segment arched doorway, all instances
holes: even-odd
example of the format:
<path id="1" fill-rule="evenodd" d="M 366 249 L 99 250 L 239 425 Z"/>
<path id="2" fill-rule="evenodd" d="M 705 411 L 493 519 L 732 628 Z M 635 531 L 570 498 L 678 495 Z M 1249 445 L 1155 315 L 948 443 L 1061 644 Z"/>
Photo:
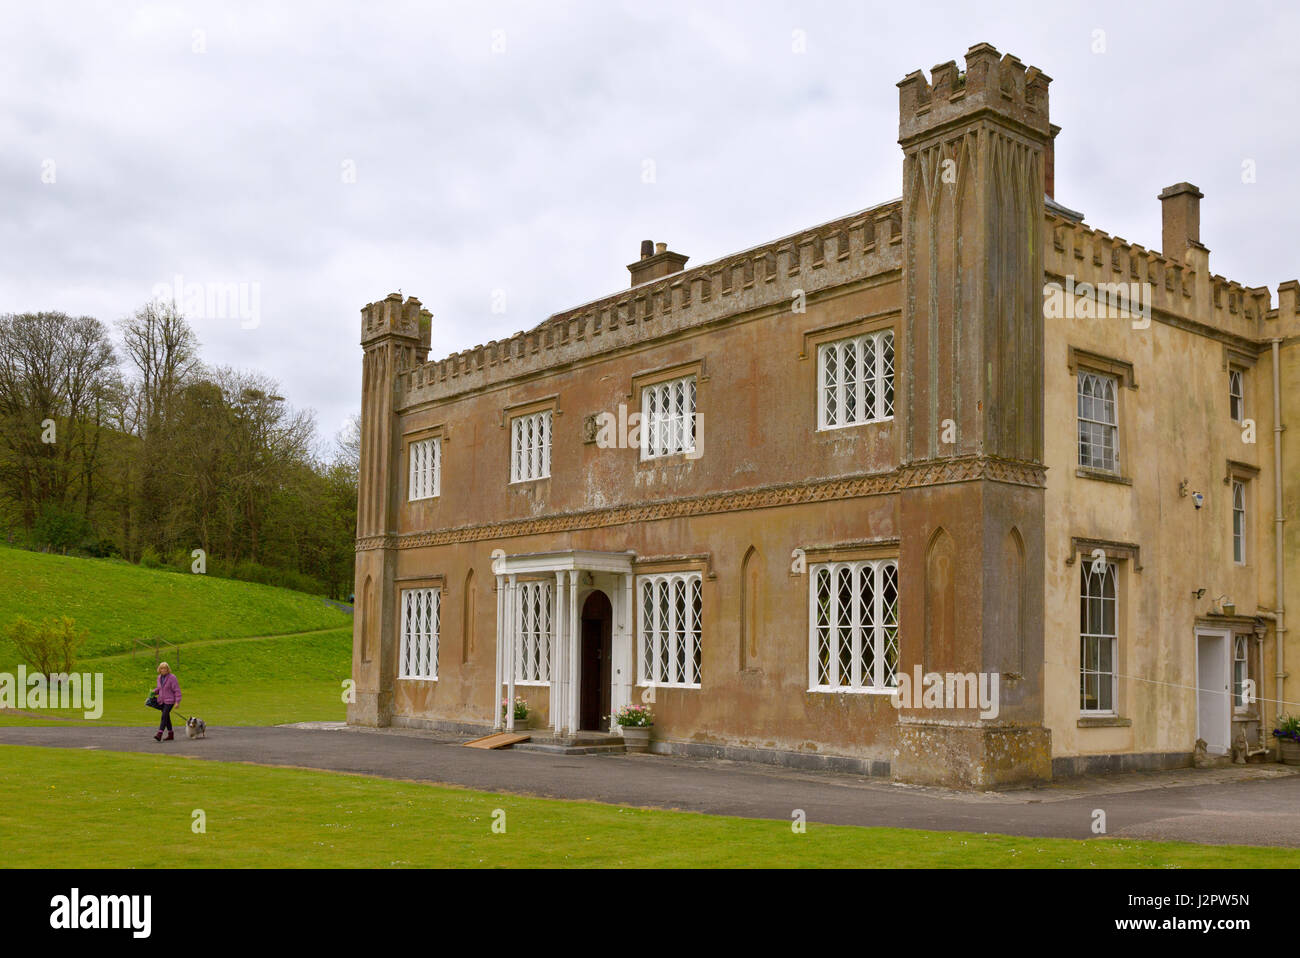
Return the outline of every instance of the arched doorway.
<path id="1" fill-rule="evenodd" d="M 612 626 L 612 605 L 606 594 L 598 590 L 592 592 L 583 604 L 581 616 L 581 686 L 579 708 L 579 729 L 607 731 L 609 727 L 611 692 Z"/>

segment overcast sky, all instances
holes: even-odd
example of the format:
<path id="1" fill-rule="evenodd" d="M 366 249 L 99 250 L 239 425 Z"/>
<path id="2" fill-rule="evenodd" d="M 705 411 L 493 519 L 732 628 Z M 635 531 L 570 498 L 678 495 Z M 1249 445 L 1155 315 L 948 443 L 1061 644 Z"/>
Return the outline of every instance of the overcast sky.
<path id="1" fill-rule="evenodd" d="M 896 83 L 909 72 L 961 57 L 973 43 L 986 41 L 1051 75 L 1051 112 L 1057 125 L 1056 197 L 1097 227 L 1153 249 L 1160 248 L 1159 189 L 1185 179 L 1203 189 L 1202 233 L 1214 271 L 1249 285 L 1269 285 L 1300 276 L 1300 79 L 1294 47 L 1300 20 L 1295 4 L 1021 2 L 993 15 L 986 3 L 681 3 L 336 3 L 0 3 L 0 312 L 55 309 L 114 322 L 167 284 L 245 284 L 246 314 L 192 317 L 207 361 L 261 370 L 278 379 L 292 404 L 317 410 L 321 435 L 331 437 L 360 401 L 359 308 L 395 290 L 418 296 L 434 315 L 432 358 L 530 327 L 551 314 L 625 287 L 642 238 L 663 241 L 698 264 L 901 195 Z M 1253 160 L 1254 182 L 1242 182 L 1245 162 Z"/>

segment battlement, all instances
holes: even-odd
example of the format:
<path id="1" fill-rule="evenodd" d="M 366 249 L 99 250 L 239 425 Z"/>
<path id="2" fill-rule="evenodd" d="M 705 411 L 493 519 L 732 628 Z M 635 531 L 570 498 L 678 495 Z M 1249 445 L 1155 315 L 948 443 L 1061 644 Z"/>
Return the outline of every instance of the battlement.
<path id="1" fill-rule="evenodd" d="M 1269 318 L 1279 320 L 1279 328 L 1273 335 L 1287 336 L 1300 334 L 1300 281 L 1292 279 L 1281 283 L 1278 288 L 1278 305 L 1277 310 L 1270 314 Z"/>
<path id="2" fill-rule="evenodd" d="M 1153 307 L 1173 315 L 1209 324 L 1219 330 L 1252 339 L 1271 334 L 1262 325 L 1263 320 L 1275 317 L 1268 287 L 1249 287 L 1208 271 L 1208 251 L 1200 247 L 1184 263 L 1049 210 L 1047 217 L 1051 235 L 1046 265 L 1049 276 L 1075 275 L 1078 281 L 1149 284 Z M 1279 303 L 1286 303 L 1286 282 L 1279 287 Z"/>
<path id="3" fill-rule="evenodd" d="M 1035 67 L 1026 68 L 1014 55 L 1000 56 L 995 47 L 981 42 L 966 51 L 966 71 L 959 71 L 954 60 L 932 67 L 930 83 L 919 69 L 899 82 L 899 141 L 904 144 L 915 137 L 936 132 L 951 123 L 968 119 L 979 112 L 992 111 L 1009 122 L 1050 139 L 1051 135 L 1048 88 L 1052 79 Z"/>
<path id="4" fill-rule="evenodd" d="M 402 408 L 449 397 L 656 338 L 763 307 L 787 309 L 798 289 L 810 296 L 819 291 L 901 268 L 901 203 L 895 200 L 769 243 L 651 281 L 556 314 L 534 328 L 426 363 L 399 374 L 398 405 Z"/>
<path id="5" fill-rule="evenodd" d="M 419 300 L 413 296 L 403 301 L 401 294 L 396 292 L 390 294 L 382 300 L 368 304 L 362 308 L 361 346 L 366 346 L 385 337 L 395 337 L 408 340 L 426 355 L 431 343 L 431 313 L 423 308 Z"/>

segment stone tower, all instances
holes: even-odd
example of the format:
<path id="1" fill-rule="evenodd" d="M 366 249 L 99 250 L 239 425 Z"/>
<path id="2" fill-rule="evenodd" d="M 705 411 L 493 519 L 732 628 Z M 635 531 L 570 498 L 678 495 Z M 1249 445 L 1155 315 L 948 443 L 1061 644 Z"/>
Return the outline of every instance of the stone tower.
<path id="1" fill-rule="evenodd" d="M 909 678 L 920 672 L 998 674 L 998 715 L 981 719 L 979 709 L 903 708 L 891 768 L 898 780 L 981 787 L 1050 776 L 1050 734 L 1043 726 L 1043 533 L 1044 525 L 1043 268 L 1045 169 L 1053 136 L 1048 107 L 1048 77 L 983 43 L 968 50 L 964 74 L 951 60 L 932 69 L 932 85 L 919 70 L 900 82 L 900 145 L 905 155 L 903 193 L 903 400 L 907 413 L 901 448 L 900 546 L 901 636 L 900 671 Z"/>
<path id="2" fill-rule="evenodd" d="M 416 298 L 393 293 L 362 308 L 361 344 L 364 350 L 360 426 L 361 449 L 359 470 L 353 668 L 357 699 L 348 709 L 348 723 L 372 726 L 389 726 L 392 714 L 393 679 L 396 671 L 397 608 L 389 599 L 394 593 L 395 552 L 393 539 L 398 503 L 405 485 L 393 470 L 403 461 L 394 405 L 399 374 L 427 361 L 431 334 L 431 317 Z"/>

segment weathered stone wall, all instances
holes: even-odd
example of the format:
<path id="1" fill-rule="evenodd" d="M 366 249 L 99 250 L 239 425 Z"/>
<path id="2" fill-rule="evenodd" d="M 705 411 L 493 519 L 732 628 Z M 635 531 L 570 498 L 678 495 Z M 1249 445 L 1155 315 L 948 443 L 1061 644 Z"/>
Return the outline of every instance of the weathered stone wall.
<path id="1" fill-rule="evenodd" d="M 1196 244 L 1180 262 L 1064 218 L 1051 215 L 1046 277 L 1050 283 L 1143 283 L 1151 296 L 1149 320 L 1133 310 L 1110 315 L 1087 296 L 1074 296 L 1066 314 L 1047 318 L 1045 350 L 1047 417 L 1046 662 L 1048 715 L 1055 757 L 1124 753 L 1191 753 L 1197 734 L 1195 626 L 1211 625 L 1253 635 L 1256 613 L 1274 609 L 1274 549 L 1272 369 L 1265 342 L 1281 328 L 1265 289 L 1249 289 L 1209 274 L 1207 250 Z M 1119 705 L 1118 721 L 1080 719 L 1078 702 L 1080 563 L 1097 544 L 1079 550 L 1075 538 L 1095 540 L 1120 569 Z M 1119 378 L 1120 480 L 1083 474 L 1077 467 L 1076 370 L 1113 361 Z M 1230 463 L 1244 464 L 1249 479 L 1247 563 L 1233 563 Z M 1228 363 L 1245 367 L 1245 417 L 1254 421 L 1253 439 L 1229 414 Z M 1262 697 L 1273 698 L 1273 633 L 1269 629 L 1263 675 L 1252 643 L 1250 667 Z M 1283 396 L 1294 396 L 1300 383 L 1294 368 L 1284 373 Z M 1221 615 L 1217 601 L 1224 593 L 1235 602 L 1235 617 Z M 1204 506 L 1196 510 L 1192 497 L 1202 494 Z"/>

